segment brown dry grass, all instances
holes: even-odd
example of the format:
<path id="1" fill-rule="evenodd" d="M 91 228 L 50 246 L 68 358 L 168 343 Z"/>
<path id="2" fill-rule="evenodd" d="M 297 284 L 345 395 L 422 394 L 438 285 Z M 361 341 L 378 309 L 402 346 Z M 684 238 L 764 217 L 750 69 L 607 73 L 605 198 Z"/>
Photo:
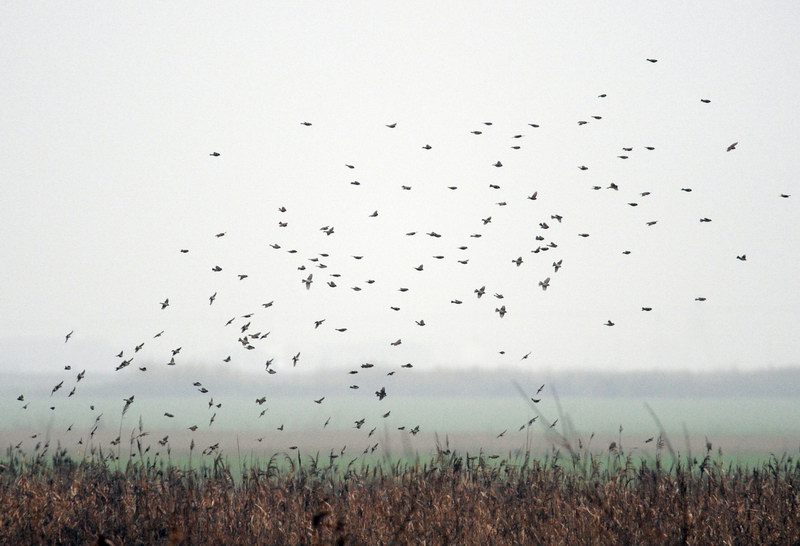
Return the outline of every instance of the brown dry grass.
<path id="1" fill-rule="evenodd" d="M 503 461 L 464 457 L 440 449 L 438 457 L 426 463 L 367 466 L 325 464 L 313 459 L 288 459 L 284 471 L 272 462 L 265 468 L 251 468 L 237 481 L 219 456 L 207 467 L 189 471 L 154 463 L 131 465 L 121 471 L 101 460 L 74 462 L 62 451 L 49 458 L 24 458 L 10 451 L 0 470 L 0 544 L 15 544 L 475 544 L 800 544 L 800 465 L 787 456 L 751 470 L 724 465 L 708 456 L 702 461 L 688 460 L 664 469 L 660 460 L 636 462 L 613 449 L 600 459 L 587 453 L 562 461 L 557 455 L 541 460 L 524 459 Z"/>

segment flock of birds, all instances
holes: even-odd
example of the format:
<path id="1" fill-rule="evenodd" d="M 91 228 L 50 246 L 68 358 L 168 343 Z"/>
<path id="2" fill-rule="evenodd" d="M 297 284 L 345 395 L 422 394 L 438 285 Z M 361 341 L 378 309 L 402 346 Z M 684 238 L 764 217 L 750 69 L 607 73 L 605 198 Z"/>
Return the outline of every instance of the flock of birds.
<path id="1" fill-rule="evenodd" d="M 394 369 L 384 370 L 383 380 L 376 380 L 376 364 L 366 362 L 347 372 L 348 379 L 342 386 L 354 391 L 362 388 L 357 379 L 369 374 L 372 381 L 379 381 L 379 387 L 374 391 L 375 417 L 365 416 L 353 421 L 351 427 L 364 433 L 367 445 L 362 454 L 374 453 L 381 445 L 372 438 L 377 428 L 393 414 L 384 401 L 392 396 L 391 377 L 398 373 L 409 373 L 414 364 L 406 363 Z M 344 287 L 345 280 L 341 274 L 327 271 L 332 257 L 329 253 L 316 253 L 295 266 L 299 273 L 296 281 L 308 291 L 339 289 L 362 291 L 361 285 Z M 257 351 L 267 340 L 271 332 L 255 326 L 252 311 L 229 318 L 222 326 L 226 332 L 235 331 L 237 351 Z M 536 255 L 556 252 L 560 244 L 548 237 L 551 224 L 561 224 L 564 219 L 561 214 L 553 213 L 538 221 L 538 231 L 535 236 L 536 246 L 530 252 Z M 115 371 L 124 374 L 131 365 L 143 373 L 148 371 L 147 365 L 136 362 L 137 355 L 146 344 L 141 341 L 129 349 L 120 350 L 116 355 Z M 49 398 L 51 410 L 55 411 L 59 392 L 69 389 L 66 398 L 76 397 L 78 386 L 87 374 L 85 369 L 74 375 L 74 380 L 62 379 L 52 387 Z M 223 410 L 223 404 L 210 388 L 198 381 L 192 385 L 204 398 L 209 414 L 206 429 L 214 425 L 218 412 Z M 496 316 L 502 320 L 510 311 L 502 293 L 487 291 L 486 285 L 475 286 L 471 298 L 493 297 L 497 303 L 493 305 Z M 284 362 L 276 361 L 274 357 L 265 358 L 263 372 L 270 375 L 299 366 L 303 354 L 298 351 Z M 552 259 L 551 275 L 536 280 L 536 288 L 546 292 L 565 263 L 563 256 Z M 77 446 L 86 446 L 92 442 L 104 416 L 97 414 L 87 432 L 76 440 Z M 178 366 L 183 346 L 168 348 L 162 366 Z M 330 327 L 340 334 L 349 329 L 341 325 L 331 325 L 325 316 L 313 319 L 313 330 Z M 261 396 L 253 401 L 253 412 L 260 418 L 266 415 L 267 396 Z M 420 424 L 397 424 L 396 429 L 414 436 L 421 431 Z M 123 417 L 135 403 L 135 394 L 120 400 Z M 591 191 L 608 190 L 617 192 L 621 189 L 615 182 L 604 185 L 591 185 Z M 425 272 L 425 263 L 408 265 L 407 275 Z M 577 121 L 578 127 L 602 120 L 604 116 L 594 115 Z M 621 160 L 629 159 L 635 148 L 626 145 L 616 157 Z M 171 305 L 169 297 L 153 303 L 166 313 Z M 336 233 L 334 225 L 323 225 L 318 230 L 328 237 Z M 297 254 L 297 250 L 272 242 L 271 249 Z M 520 255 L 508 258 L 513 267 L 519 267 L 527 260 Z M 494 124 L 485 120 L 482 128 L 468 131 L 477 137 Z M 227 270 L 217 263 L 209 266 L 211 273 L 225 275 Z M 542 386 L 529 397 L 533 406 L 541 401 Z M 220 452 L 219 442 L 206 446 L 203 453 L 210 454 Z M 519 425 L 520 432 L 534 425 L 540 414 Z M 724 153 L 737 151 L 738 141 L 719 148 Z M 518 150 L 523 134 L 512 134 L 513 149 Z M 21 409 L 27 409 L 29 403 L 24 393 L 17 397 Z M 165 411 L 162 416 L 170 421 L 179 417 L 178 411 Z M 207 306 L 214 306 L 219 291 L 215 291 L 207 297 Z M 531 191 L 525 200 L 534 201 L 540 200 L 539 191 Z M 469 249 L 468 241 L 462 241 L 454 246 L 461 252 Z M 493 216 L 480 217 L 481 226 L 492 224 Z M 326 400 L 325 395 L 307 402 L 322 406 Z M 436 239 L 444 237 L 435 231 L 427 231 L 424 236 Z M 168 434 L 156 442 L 161 447 L 169 446 Z M 193 433 L 202 427 L 196 422 L 184 428 Z M 119 447 L 122 440 L 121 434 L 111 441 L 111 447 Z M 425 327 L 428 323 L 422 318 L 413 320 L 417 327 Z M 132 439 L 142 440 L 148 433 L 141 429 Z M 397 347 L 403 343 L 402 337 L 388 342 L 390 346 Z M 545 422 L 539 421 L 547 429 L 553 429 L 558 422 Z M 372 220 L 381 216 L 378 209 L 365 217 Z M 208 235 L 218 239 L 226 238 L 226 231 Z M 275 305 L 273 300 L 259 304 L 265 310 Z M 64 343 L 70 342 L 76 332 L 71 331 L 65 335 Z M 288 221 L 279 216 L 278 227 L 288 227 Z M 639 199 L 649 198 L 652 192 L 644 191 L 638 194 Z M 343 162 L 343 168 L 353 170 L 357 168 L 355 164 Z M 225 364 L 232 361 L 233 353 L 220 358 Z M 645 227 L 656 226 L 658 219 L 645 221 Z M 503 163 L 499 160 L 486 167 L 503 168 Z M 313 130 L 313 122 L 301 121 L 303 127 Z M 361 261 L 365 255 L 352 255 L 346 259 Z M 612 328 L 617 324 L 611 318 L 602 324 Z M 743 253 L 734 257 L 741 262 L 747 261 L 747 255 Z M 247 279 L 249 274 L 239 273 L 235 276 L 240 281 Z M 384 125 L 389 131 L 397 128 L 398 122 Z M 452 298 L 450 304 L 461 305 L 464 299 Z M 641 147 L 647 153 L 655 151 L 653 146 L 646 145 Z M 426 153 L 434 147 L 427 143 L 420 147 Z M 404 235 L 411 237 L 424 234 L 411 230 Z M 460 265 L 468 266 L 469 258 L 457 259 Z M 279 433 L 287 429 L 282 423 L 273 429 Z M 629 207 L 639 207 L 638 200 L 626 202 Z M 705 296 L 695 295 L 695 302 L 706 302 Z M 538 123 L 526 123 L 532 130 L 540 129 Z M 506 200 L 492 203 L 499 207 L 508 206 Z M 642 306 L 640 311 L 648 313 L 654 310 L 649 306 Z M 222 157 L 221 152 L 214 151 L 209 154 L 212 158 Z M 478 239 L 483 235 L 478 232 L 468 235 L 472 239 Z M 337 453 L 331 452 L 332 458 L 344 455 L 344 448 Z M 402 185 L 399 191 L 412 191 L 412 186 Z M 700 223 L 712 222 L 711 217 L 698 218 Z M 589 233 L 582 232 L 574 235 L 583 238 L 591 237 Z M 287 213 L 287 207 L 281 206 L 278 210 L 279 215 Z M 190 248 L 180 248 L 180 254 L 190 254 Z M 408 286 L 398 286 L 400 294 L 409 290 Z M 686 186 L 679 190 L 689 194 L 693 188 Z M 519 359 L 526 360 L 532 356 L 530 350 Z M 436 253 L 431 259 L 442 260 L 446 257 Z M 586 165 L 576 165 L 580 171 L 590 170 Z M 321 426 L 326 429 L 331 421 L 330 416 Z M 500 184 L 489 184 L 491 189 L 500 190 Z M 163 330 L 154 335 L 152 339 L 158 339 L 164 334 Z M 699 102 L 710 105 L 711 99 L 703 98 Z M 779 198 L 788 199 L 791 195 L 781 192 Z M 504 437 L 509 429 L 504 429 L 496 438 Z M 597 98 L 602 101 L 608 96 L 603 92 Z M 392 311 L 400 311 L 400 306 L 390 306 Z M 160 424 L 162 429 L 170 429 L 170 424 Z M 377 281 L 370 279 L 365 281 L 369 286 Z M 35 433 L 30 438 L 38 439 L 41 433 Z M 648 58 L 647 62 L 656 64 L 657 60 Z M 351 185 L 358 186 L 360 182 L 352 180 Z M 87 406 L 94 412 L 94 403 Z M 457 186 L 449 186 L 449 190 L 456 190 Z M 22 449 L 23 441 L 15 447 Z M 265 436 L 256 438 L 261 443 Z M 294 444 L 287 449 L 298 449 Z M 71 433 L 73 424 L 66 430 Z M 622 254 L 631 254 L 627 249 Z"/>

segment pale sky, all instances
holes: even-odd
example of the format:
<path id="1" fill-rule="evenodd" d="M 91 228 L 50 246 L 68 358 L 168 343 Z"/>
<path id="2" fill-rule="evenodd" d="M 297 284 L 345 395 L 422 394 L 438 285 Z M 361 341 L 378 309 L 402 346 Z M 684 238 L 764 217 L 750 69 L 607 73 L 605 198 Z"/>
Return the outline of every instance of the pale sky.
<path id="1" fill-rule="evenodd" d="M 179 346 L 178 365 L 220 365 L 262 371 L 268 358 L 285 370 L 299 350 L 299 371 L 370 362 L 430 368 L 447 367 L 636 370 L 756 369 L 797 364 L 800 351 L 800 186 L 796 179 L 800 86 L 797 2 L 451 2 L 47 3 L 20 1 L 0 4 L 0 282 L 0 363 L 4 370 L 55 371 L 67 364 L 112 372 L 118 351 L 146 342 L 133 362 L 157 373 Z M 237 341 L 244 314 L 253 312 L 250 331 L 271 332 L 248 352 Z M 535 254 L 530 251 L 552 240 L 559 247 Z M 300 281 L 311 272 L 314 283 L 308 292 Z M 472 290 L 486 285 L 486 295 L 478 301 Z M 537 284 L 551 277 L 546 293 Z M 335 226 L 329 237 L 318 228 Z"/>

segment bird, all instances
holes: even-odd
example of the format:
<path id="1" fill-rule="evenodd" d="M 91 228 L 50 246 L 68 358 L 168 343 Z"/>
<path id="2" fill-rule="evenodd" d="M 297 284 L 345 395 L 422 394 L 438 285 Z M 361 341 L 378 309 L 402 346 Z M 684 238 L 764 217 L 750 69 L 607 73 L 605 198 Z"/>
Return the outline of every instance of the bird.
<path id="1" fill-rule="evenodd" d="M 537 200 L 538 196 L 538 191 L 535 192 L 529 196 L 527 196 L 527 199 L 530 200 Z"/>
<path id="2" fill-rule="evenodd" d="M 604 324 L 607 326 L 613 326 L 616 324 L 610 320 L 609 320 Z"/>
<path id="3" fill-rule="evenodd" d="M 548 277 L 542 281 L 539 281 L 538 285 L 542 288 L 543 291 L 546 291 L 550 284 L 550 277 Z"/>
<path id="4" fill-rule="evenodd" d="M 162 302 L 160 302 L 161 308 L 162 310 L 169 306 L 169 298 L 167 298 Z"/>
<path id="5" fill-rule="evenodd" d="M 213 157 L 219 157 L 221 154 L 215 151 L 209 154 L 209 155 Z"/>
<path id="6" fill-rule="evenodd" d="M 707 104 L 711 102 L 711 100 L 709 99 L 700 99 L 701 102 Z"/>
<path id="7" fill-rule="evenodd" d="M 65 339 L 65 343 L 67 343 L 73 335 L 74 334 L 74 330 L 73 330 L 66 334 Z"/>
<path id="8" fill-rule="evenodd" d="M 744 254 L 739 256 L 738 254 L 736 257 L 736 259 L 740 261 L 747 261 L 746 254 Z"/>
<path id="9" fill-rule="evenodd" d="M 503 318 L 507 312 L 506 309 L 505 305 L 504 305 L 499 308 L 496 308 L 495 311 L 496 312 L 499 314 L 500 318 Z"/>
<path id="10" fill-rule="evenodd" d="M 217 292 L 215 292 L 210 296 L 209 297 L 209 305 L 212 305 L 214 302 L 216 298 L 217 294 Z"/>
<path id="11" fill-rule="evenodd" d="M 315 403 L 318 404 L 322 404 L 325 398 L 325 396 L 324 396 L 319 399 L 314 400 Z"/>
<path id="12" fill-rule="evenodd" d="M 313 274 L 309 274 L 307 278 L 305 279 L 301 279 L 301 282 L 305 284 L 307 290 L 310 290 L 311 285 L 313 281 L 312 278 L 313 278 Z"/>
<path id="13" fill-rule="evenodd" d="M 392 123 L 384 126 L 388 127 L 386 128 L 390 128 L 392 129 L 396 127 L 397 125 L 396 121 L 395 123 Z"/>
<path id="14" fill-rule="evenodd" d="M 498 167 L 498 168 L 503 166 L 502 162 L 498 160 L 497 162 L 493 164 L 494 167 Z"/>
<path id="15" fill-rule="evenodd" d="M 654 63 L 658 62 L 657 59 L 649 58 L 645 60 L 649 61 L 647 62 Z"/>
<path id="16" fill-rule="evenodd" d="M 312 123 L 305 121 L 300 123 L 302 124 L 300 125 L 303 125 L 307 127 L 312 125 Z"/>
<path id="17" fill-rule="evenodd" d="M 735 150 L 738 144 L 738 141 L 729 145 L 726 150 L 728 152 Z"/>
<path id="18" fill-rule="evenodd" d="M 648 312 L 652 311 L 652 307 L 641 307 L 641 310 L 647 312 Z"/>

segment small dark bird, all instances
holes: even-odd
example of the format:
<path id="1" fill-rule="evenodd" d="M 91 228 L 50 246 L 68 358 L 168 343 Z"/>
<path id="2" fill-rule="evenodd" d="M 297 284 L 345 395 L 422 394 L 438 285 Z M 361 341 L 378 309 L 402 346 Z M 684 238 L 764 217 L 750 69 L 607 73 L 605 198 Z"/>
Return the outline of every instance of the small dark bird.
<path id="1" fill-rule="evenodd" d="M 471 131 L 471 133 L 475 135 L 479 135 L 483 133 L 480 131 L 474 130 L 476 131 Z"/>
<path id="2" fill-rule="evenodd" d="M 73 330 L 66 334 L 65 339 L 65 343 L 69 341 L 69 340 L 72 336 L 74 334 L 74 330 Z"/>
<path id="3" fill-rule="evenodd" d="M 647 58 L 649 59 L 645 59 L 649 62 L 652 63 L 656 63 L 657 61 L 657 59 Z"/>
<path id="4" fill-rule="evenodd" d="M 381 387 L 381 389 L 375 392 L 376 396 L 378 397 L 379 401 L 383 400 L 387 395 L 385 388 L 386 387 Z"/>
<path id="5" fill-rule="evenodd" d="M 652 311 L 652 307 L 642 307 L 641 310 L 647 312 L 648 312 Z"/>
<path id="6" fill-rule="evenodd" d="M 162 302 L 160 302 L 161 308 L 162 310 L 169 306 L 169 299 L 167 298 Z"/>
<path id="7" fill-rule="evenodd" d="M 386 125 L 387 128 L 392 128 L 392 129 L 396 127 L 397 125 L 397 123 L 394 123 Z"/>
<path id="8" fill-rule="evenodd" d="M 656 222 L 658 221 L 650 221 L 646 222 L 647 227 L 648 226 L 652 226 L 658 223 Z"/>
<path id="9" fill-rule="evenodd" d="M 588 167 L 584 166 L 586 165 L 582 165 L 578 167 L 579 169 L 583 171 L 588 170 Z"/>
<path id="10" fill-rule="evenodd" d="M 700 99 L 701 102 L 707 104 L 711 102 L 711 100 L 709 99 Z"/>
<path id="11" fill-rule="evenodd" d="M 426 145 L 421 148 L 427 150 L 429 150 L 433 148 L 430 145 L 426 144 Z"/>
<path id="12" fill-rule="evenodd" d="M 213 152 L 209 154 L 210 156 L 215 157 L 219 157 L 221 154 L 217 152 Z"/>
<path id="13" fill-rule="evenodd" d="M 503 164 L 498 160 L 497 162 L 492 165 L 499 168 L 503 166 Z"/>
<path id="14" fill-rule="evenodd" d="M 736 259 L 742 261 L 746 261 L 746 254 L 739 256 L 737 254 Z"/>
<path id="15" fill-rule="evenodd" d="M 790 194 L 780 194 L 780 197 L 783 198 L 789 198 L 790 196 Z"/>
<path id="16" fill-rule="evenodd" d="M 222 268 L 221 267 L 217 265 L 212 268 L 212 271 L 217 272 L 221 272 L 222 270 Z"/>
<path id="17" fill-rule="evenodd" d="M 325 397 L 324 396 L 319 399 L 313 401 L 317 404 L 322 404 L 323 400 L 324 402 Z"/>
<path id="18" fill-rule="evenodd" d="M 726 150 L 728 152 L 735 150 L 737 145 L 738 145 L 738 141 L 729 145 Z"/>
<path id="19" fill-rule="evenodd" d="M 502 318 L 503 318 L 507 312 L 506 309 L 506 307 L 504 305 L 499 308 L 497 308 L 496 307 L 495 312 L 499 313 L 501 319 Z"/>
<path id="20" fill-rule="evenodd" d="M 695 301 L 703 302 L 706 301 L 707 298 L 700 296 L 702 297 L 697 297 L 696 296 Z"/>
<path id="21" fill-rule="evenodd" d="M 535 192 L 531 195 L 527 197 L 527 199 L 532 200 L 537 200 L 538 195 L 538 191 L 536 192 Z"/>
<path id="22" fill-rule="evenodd" d="M 610 320 L 609 320 L 604 324 L 607 326 L 613 326 L 616 324 L 614 323 Z"/>
<path id="23" fill-rule="evenodd" d="M 686 192 L 688 193 L 692 191 L 692 189 L 690 188 L 681 188 L 681 191 Z"/>
<path id="24" fill-rule="evenodd" d="M 312 125 L 312 123 L 305 121 L 300 123 L 302 124 L 300 125 L 303 125 L 307 127 Z"/>
<path id="25" fill-rule="evenodd" d="M 707 223 L 712 221 L 712 220 L 706 217 L 702 218 L 700 220 L 701 223 Z"/>
<path id="26" fill-rule="evenodd" d="M 180 252 L 185 254 L 186 253 L 190 252 L 189 251 L 188 249 L 181 249 Z"/>

